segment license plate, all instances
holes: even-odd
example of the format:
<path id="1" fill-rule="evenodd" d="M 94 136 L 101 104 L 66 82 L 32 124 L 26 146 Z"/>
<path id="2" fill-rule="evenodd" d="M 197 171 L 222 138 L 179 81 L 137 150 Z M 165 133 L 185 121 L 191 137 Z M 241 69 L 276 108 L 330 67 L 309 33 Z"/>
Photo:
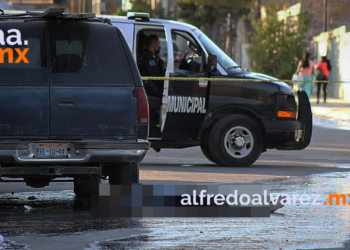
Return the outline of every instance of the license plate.
<path id="1" fill-rule="evenodd" d="M 37 144 L 36 146 L 35 144 L 34 157 L 35 158 L 67 158 L 67 144 Z"/>

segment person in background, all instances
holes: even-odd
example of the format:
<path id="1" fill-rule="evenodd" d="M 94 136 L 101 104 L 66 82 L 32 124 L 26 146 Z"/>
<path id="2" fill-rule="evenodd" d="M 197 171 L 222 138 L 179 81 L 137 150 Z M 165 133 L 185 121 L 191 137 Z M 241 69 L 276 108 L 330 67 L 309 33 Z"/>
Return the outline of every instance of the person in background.
<path id="1" fill-rule="evenodd" d="M 160 51 L 161 48 L 160 43 L 158 36 L 153 34 L 148 36 L 146 43 L 146 48 L 144 52 L 140 56 L 139 69 L 141 76 L 147 76 L 164 77 L 166 70 L 164 67 L 164 63 L 157 55 Z M 148 81 L 144 81 L 145 90 L 147 94 L 150 112 L 150 120 L 158 122 L 160 115 L 160 108 L 162 103 L 162 99 L 164 87 L 164 81 L 154 80 L 150 80 Z"/>
<path id="2" fill-rule="evenodd" d="M 310 59 L 310 55 L 307 51 L 303 56 L 303 59 L 299 62 L 297 70 L 298 75 L 299 73 L 303 78 L 304 83 L 300 84 L 300 88 L 304 89 L 310 99 L 311 95 L 311 82 L 312 78 L 311 77 L 314 71 L 314 64 Z"/>
<path id="3" fill-rule="evenodd" d="M 331 66 L 330 62 L 327 58 L 326 56 L 322 56 L 320 61 L 316 66 L 317 75 L 316 76 L 316 80 L 318 80 L 327 81 L 331 70 Z M 317 104 L 319 104 L 319 99 L 321 87 L 321 85 L 323 85 L 324 101 L 325 104 L 327 95 L 326 90 L 327 86 L 327 82 L 317 82 Z"/>
<path id="4" fill-rule="evenodd" d="M 160 51 L 161 47 L 160 45 L 159 38 L 155 35 L 149 35 L 147 39 L 146 44 L 146 48 L 140 57 L 140 74 L 143 76 L 164 76 L 165 74 L 165 69 L 161 67 L 159 67 L 160 60 L 161 60 L 158 55 Z M 162 65 L 164 65 L 164 62 L 162 62 Z"/>

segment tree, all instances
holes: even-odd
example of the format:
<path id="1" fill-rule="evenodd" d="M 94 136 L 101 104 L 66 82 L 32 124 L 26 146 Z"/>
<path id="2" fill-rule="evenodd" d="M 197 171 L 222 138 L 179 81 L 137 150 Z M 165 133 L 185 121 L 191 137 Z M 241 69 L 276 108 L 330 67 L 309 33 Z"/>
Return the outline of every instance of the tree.
<path id="1" fill-rule="evenodd" d="M 145 0 L 130 0 L 131 6 L 132 6 L 130 10 L 130 11 L 135 12 L 142 12 L 151 13 L 152 11 L 151 4 L 147 3 L 149 2 Z"/>
<path id="2" fill-rule="evenodd" d="M 267 5 L 267 13 L 266 17 L 262 19 L 256 18 L 252 12 L 248 18 L 251 22 L 253 30 L 252 35 L 252 42 L 248 48 L 247 53 L 250 59 L 253 71 L 259 72 L 274 76 L 281 79 L 291 79 L 291 77 L 296 70 L 298 61 L 301 60 L 302 56 L 306 49 L 308 40 L 307 33 L 310 27 L 312 15 L 306 12 L 301 12 L 296 16 L 288 16 L 283 19 L 279 19 L 277 12 L 279 7 L 275 3 Z"/>
<path id="3" fill-rule="evenodd" d="M 130 10 L 132 12 L 142 12 L 149 13 L 151 17 L 156 18 L 165 18 L 164 11 L 164 10 L 159 2 L 154 7 L 154 9 L 152 9 L 152 7 L 148 0 L 130 0 L 131 6 L 132 6 Z"/>
<path id="4" fill-rule="evenodd" d="M 152 17 L 160 19 L 164 19 L 166 18 L 165 13 L 165 11 L 163 7 L 159 4 L 157 4 L 154 9 L 151 13 L 152 13 Z"/>
<path id="5" fill-rule="evenodd" d="M 234 52 L 237 24 L 240 17 L 250 11 L 253 5 L 253 0 L 234 0 L 236 1 L 228 0 L 177 0 L 177 2 L 179 9 L 178 17 L 183 19 L 187 22 L 192 24 L 200 28 L 205 33 L 220 47 L 230 56 L 234 56 Z"/>
<path id="6" fill-rule="evenodd" d="M 121 8 L 119 8 L 115 11 L 117 12 L 113 15 L 124 16 L 128 15 L 127 14 L 127 11 L 125 11 Z"/>

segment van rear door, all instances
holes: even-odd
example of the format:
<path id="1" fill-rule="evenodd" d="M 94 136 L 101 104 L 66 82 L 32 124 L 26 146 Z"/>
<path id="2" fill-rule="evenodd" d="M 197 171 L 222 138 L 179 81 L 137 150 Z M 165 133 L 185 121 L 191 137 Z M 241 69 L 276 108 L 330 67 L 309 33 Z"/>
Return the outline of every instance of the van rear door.
<path id="1" fill-rule="evenodd" d="M 49 135 L 49 91 L 48 72 L 46 54 L 46 42 L 45 32 L 46 22 L 11 22 L 7 23 L 4 21 L 0 26 L 1 31 L 4 32 L 4 41 L 8 40 L 12 43 L 16 40 L 16 44 L 8 44 L 0 45 L 0 110 L 0 139 L 14 139 L 18 138 L 25 139 L 47 139 Z M 11 35 L 12 39 L 5 39 Z M 14 40 L 14 35 L 18 38 Z"/>
<path id="2" fill-rule="evenodd" d="M 119 30 L 112 26 L 93 23 L 65 22 L 51 22 L 50 27 L 51 75 L 50 92 L 50 139 L 111 139 L 116 138 L 120 139 L 137 138 L 137 101 L 134 82 L 126 54 L 121 41 L 121 34 Z M 100 37 L 109 37 L 100 41 Z"/>

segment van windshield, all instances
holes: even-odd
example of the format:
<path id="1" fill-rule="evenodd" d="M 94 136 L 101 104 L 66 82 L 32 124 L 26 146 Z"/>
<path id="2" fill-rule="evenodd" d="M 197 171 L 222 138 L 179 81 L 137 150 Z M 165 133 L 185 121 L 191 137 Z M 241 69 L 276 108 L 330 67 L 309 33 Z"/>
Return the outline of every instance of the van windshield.
<path id="1" fill-rule="evenodd" d="M 239 66 L 228 56 L 209 38 L 202 32 L 198 29 L 197 28 L 194 32 L 201 42 L 205 47 L 208 52 L 217 56 L 218 63 L 228 72 L 233 70 L 236 71 L 240 71 L 242 70 L 240 66 Z"/>

